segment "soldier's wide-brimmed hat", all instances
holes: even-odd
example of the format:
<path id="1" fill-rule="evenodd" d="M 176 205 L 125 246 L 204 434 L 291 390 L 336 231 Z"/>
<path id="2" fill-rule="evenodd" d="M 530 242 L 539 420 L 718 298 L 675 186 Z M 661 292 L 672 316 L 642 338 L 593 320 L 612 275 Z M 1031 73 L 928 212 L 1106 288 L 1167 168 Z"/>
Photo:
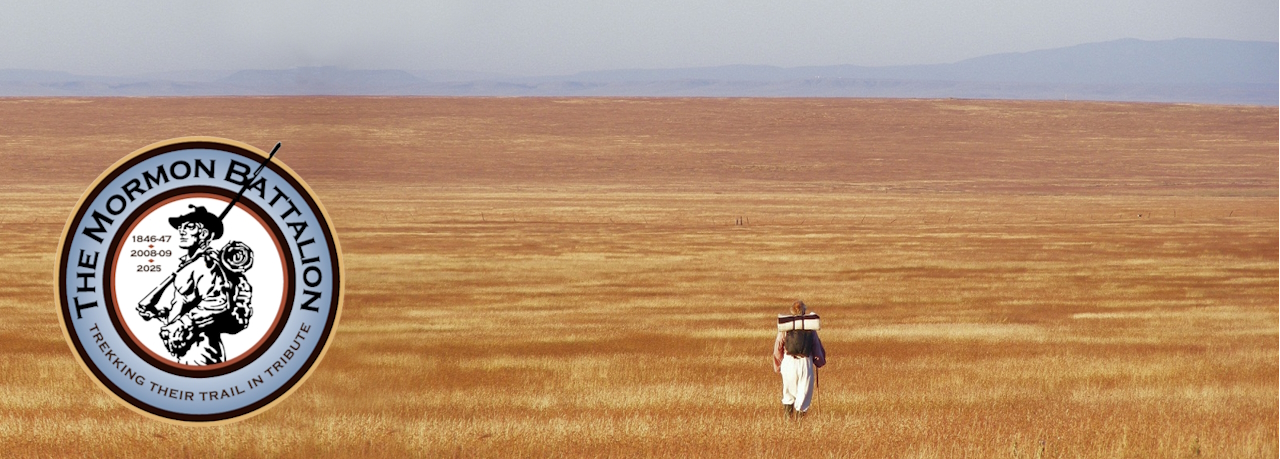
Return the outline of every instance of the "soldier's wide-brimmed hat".
<path id="1" fill-rule="evenodd" d="M 183 223 L 192 222 L 201 224 L 212 233 L 212 239 L 219 239 L 223 233 L 223 224 L 216 216 L 211 214 L 202 206 L 188 205 L 194 209 L 192 212 L 176 217 L 169 218 L 169 223 L 177 230 Z"/>

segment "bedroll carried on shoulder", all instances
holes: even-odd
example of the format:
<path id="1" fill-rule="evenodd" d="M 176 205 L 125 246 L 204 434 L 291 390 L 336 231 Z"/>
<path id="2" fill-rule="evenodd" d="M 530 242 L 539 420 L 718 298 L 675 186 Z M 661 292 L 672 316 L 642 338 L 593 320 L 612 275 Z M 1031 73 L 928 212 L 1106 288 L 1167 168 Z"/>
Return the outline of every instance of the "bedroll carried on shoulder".
<path id="1" fill-rule="evenodd" d="M 820 317 L 815 313 L 800 315 L 778 315 L 778 332 L 784 332 L 791 330 L 820 330 Z"/>

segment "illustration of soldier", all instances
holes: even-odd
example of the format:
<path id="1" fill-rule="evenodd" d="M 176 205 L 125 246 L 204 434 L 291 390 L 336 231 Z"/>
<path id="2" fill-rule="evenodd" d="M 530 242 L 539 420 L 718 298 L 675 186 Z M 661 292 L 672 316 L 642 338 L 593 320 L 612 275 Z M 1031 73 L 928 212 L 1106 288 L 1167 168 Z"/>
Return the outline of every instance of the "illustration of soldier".
<path id="1" fill-rule="evenodd" d="M 224 362 L 226 357 L 221 335 L 238 333 L 246 328 L 252 315 L 252 288 L 244 274 L 253 266 L 253 250 L 242 242 L 232 241 L 224 245 L 220 251 L 214 250 L 211 243 L 223 235 L 224 228 L 220 218 L 208 212 L 204 207 L 191 205 L 192 212 L 168 219 L 170 225 L 178 231 L 178 246 L 187 253 L 179 259 L 179 268 L 139 302 L 137 312 L 145 321 L 156 319 L 162 323 L 160 336 L 167 350 L 179 363 L 189 365 L 209 365 Z M 172 300 L 167 307 L 159 304 L 166 291 L 172 292 Z"/>
<path id="2" fill-rule="evenodd" d="M 178 245 L 188 253 L 180 258 L 179 268 L 139 302 L 137 312 L 144 321 L 155 319 L 163 323 L 159 334 L 167 350 L 181 364 L 202 366 L 225 362 L 226 356 L 221 334 L 237 334 L 246 329 L 252 314 L 252 288 L 243 274 L 253 266 L 253 250 L 240 241 L 231 241 L 215 252 L 210 243 L 221 237 L 224 229 L 222 221 L 281 148 L 278 141 L 266 159 L 243 184 L 241 188 L 220 215 L 214 216 L 201 206 L 190 205 L 191 213 L 169 218 L 169 224 L 179 231 Z M 173 291 L 171 305 L 162 309 L 157 306 L 167 290 Z"/>

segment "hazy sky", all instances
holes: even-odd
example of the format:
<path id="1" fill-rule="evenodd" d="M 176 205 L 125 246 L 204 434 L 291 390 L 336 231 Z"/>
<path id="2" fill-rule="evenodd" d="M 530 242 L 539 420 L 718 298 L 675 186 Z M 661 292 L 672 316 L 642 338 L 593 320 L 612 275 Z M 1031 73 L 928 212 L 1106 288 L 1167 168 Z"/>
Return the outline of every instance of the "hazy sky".
<path id="1" fill-rule="evenodd" d="M 353 68 L 446 69 L 536 75 L 619 68 L 661 68 L 745 64 L 787 66 L 850 64 L 873 65 L 944 63 L 993 53 L 1034 50 L 1124 38 L 1155 40 L 1185 37 L 1277 41 L 1279 22 L 1277 0 L 889 0 L 867 1 L 803 0 L 648 0 L 644 1 L 574 0 L 509 1 L 495 0 L 398 0 L 377 2 L 337 0 L 272 0 L 191 2 L 167 0 L 0 0 L 0 68 L 60 70 L 83 74 L 116 75 L 194 69 L 269 69 L 329 65 Z"/>

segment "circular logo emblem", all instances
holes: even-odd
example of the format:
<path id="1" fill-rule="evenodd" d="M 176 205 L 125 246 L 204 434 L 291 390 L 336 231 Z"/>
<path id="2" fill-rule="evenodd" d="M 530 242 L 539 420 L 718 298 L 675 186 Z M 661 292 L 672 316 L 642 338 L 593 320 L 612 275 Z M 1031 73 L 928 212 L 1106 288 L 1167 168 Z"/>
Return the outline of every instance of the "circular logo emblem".
<path id="1" fill-rule="evenodd" d="M 343 284 L 340 252 L 331 221 L 305 182 L 273 156 L 242 143 L 207 137 L 188 137 L 157 143 L 132 153 L 104 172 L 82 197 L 65 228 L 59 247 L 58 292 L 61 322 L 70 346 L 91 376 L 127 406 L 148 415 L 171 421 L 205 423 L 242 419 L 262 411 L 296 389 L 322 358 L 340 314 Z"/>

